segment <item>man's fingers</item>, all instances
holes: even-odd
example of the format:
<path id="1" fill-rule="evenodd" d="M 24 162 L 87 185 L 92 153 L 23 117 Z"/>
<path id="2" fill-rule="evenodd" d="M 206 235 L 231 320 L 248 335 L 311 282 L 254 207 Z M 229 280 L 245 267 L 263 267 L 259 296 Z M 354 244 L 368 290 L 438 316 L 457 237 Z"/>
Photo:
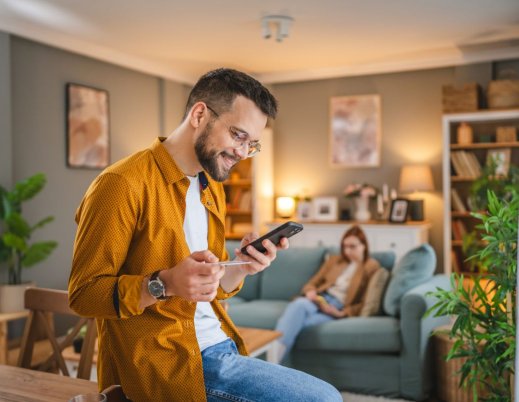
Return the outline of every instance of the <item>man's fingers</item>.
<path id="1" fill-rule="evenodd" d="M 214 262 L 218 262 L 218 258 L 210 251 L 208 250 L 204 250 L 202 251 L 197 251 L 192 253 L 191 256 L 195 261 L 200 262 L 205 262 L 209 263 Z"/>

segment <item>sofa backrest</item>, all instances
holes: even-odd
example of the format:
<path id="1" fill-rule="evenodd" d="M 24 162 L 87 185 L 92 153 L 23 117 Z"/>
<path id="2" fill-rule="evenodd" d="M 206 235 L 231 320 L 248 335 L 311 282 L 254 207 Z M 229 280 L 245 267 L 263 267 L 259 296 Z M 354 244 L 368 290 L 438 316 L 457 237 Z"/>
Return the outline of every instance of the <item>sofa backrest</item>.
<path id="1" fill-rule="evenodd" d="M 301 248 L 292 247 L 287 250 L 280 250 L 269 268 L 264 271 L 261 275 L 260 288 L 260 299 L 289 300 L 300 294 L 301 289 L 306 282 L 316 273 L 324 260 L 326 249 L 323 247 Z"/>

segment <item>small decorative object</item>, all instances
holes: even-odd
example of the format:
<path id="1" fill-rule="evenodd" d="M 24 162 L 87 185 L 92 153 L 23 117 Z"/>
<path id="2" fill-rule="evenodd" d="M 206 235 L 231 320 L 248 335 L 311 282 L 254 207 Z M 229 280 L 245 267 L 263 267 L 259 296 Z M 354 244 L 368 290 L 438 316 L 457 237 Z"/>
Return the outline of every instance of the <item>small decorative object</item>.
<path id="1" fill-rule="evenodd" d="M 462 122 L 459 126 L 457 130 L 457 143 L 461 145 L 465 145 L 472 144 L 473 140 L 473 131 L 472 127 L 465 122 Z"/>
<path id="2" fill-rule="evenodd" d="M 67 166 L 74 168 L 103 168 L 109 165 L 109 118 L 108 93 L 107 91 L 84 86 L 78 84 L 68 83 L 66 89 L 67 98 L 66 102 L 67 108 Z"/>
<path id="3" fill-rule="evenodd" d="M 331 98 L 330 107 L 330 139 L 329 146 L 330 162 L 332 167 L 376 167 L 380 165 L 381 123 L 381 101 L 379 95 L 364 95 L 362 96 L 336 97 Z"/>
<path id="4" fill-rule="evenodd" d="M 513 126 L 507 126 L 503 127 L 497 127 L 496 134 L 496 142 L 516 142 L 517 140 L 517 128 Z"/>
<path id="5" fill-rule="evenodd" d="M 54 241 L 31 242 L 31 237 L 34 231 L 53 220 L 51 216 L 45 218 L 33 225 L 29 224 L 22 215 L 22 203 L 36 196 L 43 188 L 46 182 L 46 176 L 40 173 L 21 181 L 16 184 L 13 190 L 9 191 L 0 186 L 0 264 L 4 263 L 8 271 L 8 285 L 0 286 L 0 311 L 5 313 L 24 310 L 24 300 L 23 295 L 27 287 L 34 286 L 34 283 L 22 283 L 22 268 L 32 266 L 48 257 L 57 245 Z"/>
<path id="6" fill-rule="evenodd" d="M 278 214 L 281 218 L 287 219 L 291 217 L 294 213 L 295 207 L 295 201 L 293 197 L 285 196 L 281 196 L 283 197 L 277 197 L 276 202 L 276 210 Z"/>
<path id="7" fill-rule="evenodd" d="M 407 217 L 409 202 L 407 199 L 399 198 L 392 200 L 389 218 L 389 221 L 395 223 L 402 223 L 406 221 Z"/>
<path id="8" fill-rule="evenodd" d="M 317 197 L 313 199 L 313 203 L 314 221 L 336 221 L 338 212 L 338 201 L 337 197 Z"/>
<path id="9" fill-rule="evenodd" d="M 363 222 L 368 221 L 371 217 L 371 213 L 369 207 L 369 202 L 371 197 L 375 197 L 377 193 L 377 189 L 372 186 L 367 184 L 350 184 L 345 188 L 344 193 L 347 198 L 351 198 L 354 200 L 355 208 L 354 216 L 355 220 Z"/>
<path id="10" fill-rule="evenodd" d="M 504 177 L 508 175 L 509 167 L 510 169 L 511 149 L 509 148 L 501 148 L 497 149 L 489 150 L 487 154 L 487 165 L 494 165 L 495 169 L 494 171 L 496 176 L 500 177 Z"/>

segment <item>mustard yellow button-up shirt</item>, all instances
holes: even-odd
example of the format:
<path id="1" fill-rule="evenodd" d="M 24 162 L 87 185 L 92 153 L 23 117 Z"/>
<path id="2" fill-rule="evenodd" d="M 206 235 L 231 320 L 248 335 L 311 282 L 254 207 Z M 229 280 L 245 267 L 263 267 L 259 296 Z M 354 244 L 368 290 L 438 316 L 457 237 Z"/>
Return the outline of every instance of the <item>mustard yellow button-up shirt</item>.
<path id="1" fill-rule="evenodd" d="M 173 267 L 190 254 L 184 235 L 185 198 L 190 181 L 179 168 L 161 143 L 164 139 L 158 138 L 151 147 L 114 164 L 101 173 L 88 189 L 77 211 L 76 220 L 78 224 L 69 287 L 70 307 L 82 316 L 96 317 L 99 343 L 98 366 L 98 380 L 100 390 L 112 384 L 121 384 L 128 397 L 137 402 L 206 401 L 201 354 L 197 342 L 194 324 L 195 303 L 176 297 L 156 303 L 143 310 L 139 308 L 141 285 L 144 277 L 158 270 Z M 228 259 L 224 238 L 225 196 L 222 185 L 201 172 L 201 201 L 208 211 L 208 248 L 222 260 Z M 217 300 L 210 302 L 222 324 L 222 329 L 236 342 L 241 354 L 247 353 L 234 325 Z M 216 299 L 225 299 L 238 291 L 228 294 L 220 286 Z"/>

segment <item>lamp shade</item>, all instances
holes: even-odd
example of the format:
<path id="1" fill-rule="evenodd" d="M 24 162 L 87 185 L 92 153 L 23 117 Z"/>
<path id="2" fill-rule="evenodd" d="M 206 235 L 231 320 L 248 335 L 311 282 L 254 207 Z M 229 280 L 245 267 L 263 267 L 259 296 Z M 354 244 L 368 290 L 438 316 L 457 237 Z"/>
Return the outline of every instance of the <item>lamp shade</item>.
<path id="1" fill-rule="evenodd" d="M 295 210 L 295 201 L 293 197 L 290 197 L 285 196 L 281 197 L 277 197 L 276 202 L 276 211 L 280 217 L 284 218 L 288 218 L 292 216 Z"/>
<path id="2" fill-rule="evenodd" d="M 408 193 L 422 191 L 430 191 L 434 190 L 434 187 L 431 169 L 429 165 L 406 165 L 401 168 L 399 190 L 404 193 Z"/>

